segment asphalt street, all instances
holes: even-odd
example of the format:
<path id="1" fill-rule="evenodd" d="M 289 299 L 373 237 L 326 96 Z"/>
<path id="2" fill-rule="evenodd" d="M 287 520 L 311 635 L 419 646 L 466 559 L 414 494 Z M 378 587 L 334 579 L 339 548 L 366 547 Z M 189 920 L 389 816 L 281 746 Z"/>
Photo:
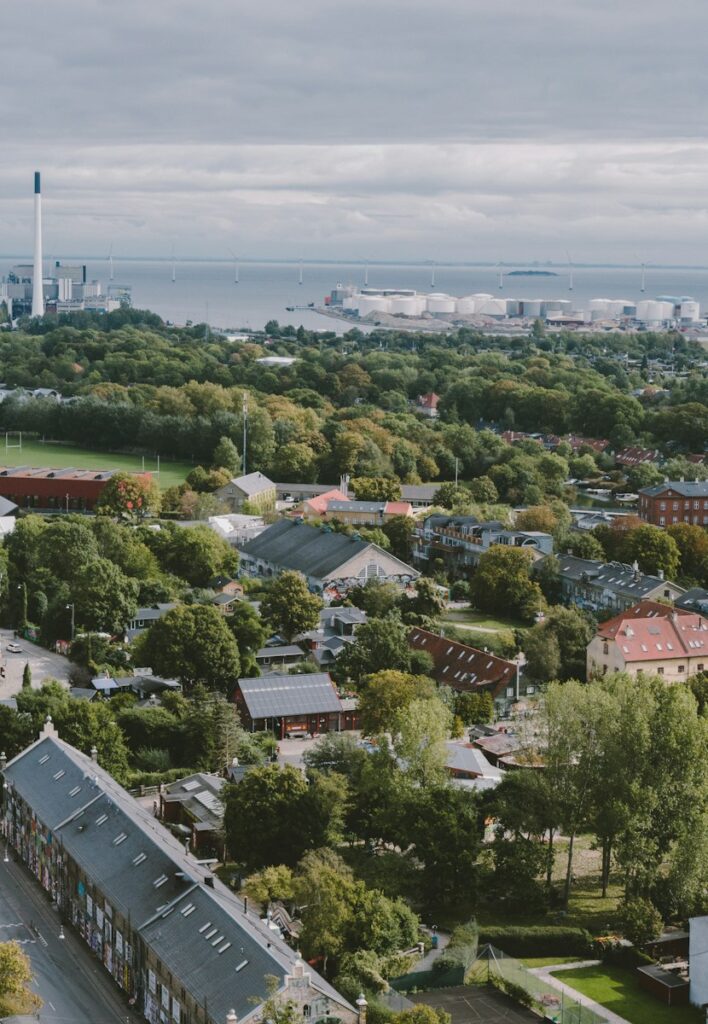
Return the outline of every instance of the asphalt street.
<path id="1" fill-rule="evenodd" d="M 29 662 L 32 675 L 32 685 L 36 688 L 40 687 L 43 681 L 49 677 L 67 684 L 71 664 L 65 656 L 51 652 L 24 639 L 15 640 L 12 630 L 0 629 L 0 663 L 5 667 L 6 673 L 5 678 L 0 678 L 0 698 L 12 697 L 21 689 L 24 666 Z M 10 653 L 7 649 L 8 643 L 16 643 L 21 649 L 21 653 Z"/>
<path id="2" fill-rule="evenodd" d="M 0 941 L 17 940 L 30 957 L 34 974 L 33 988 L 45 1002 L 36 1019 L 47 1024 L 134 1024 L 142 1019 L 129 1009 L 122 994 L 103 967 L 79 938 L 68 928 L 64 929 L 64 938 L 60 939 L 60 919 L 44 891 L 20 863 L 15 862 L 10 854 L 10 861 L 6 864 L 0 854 Z"/>

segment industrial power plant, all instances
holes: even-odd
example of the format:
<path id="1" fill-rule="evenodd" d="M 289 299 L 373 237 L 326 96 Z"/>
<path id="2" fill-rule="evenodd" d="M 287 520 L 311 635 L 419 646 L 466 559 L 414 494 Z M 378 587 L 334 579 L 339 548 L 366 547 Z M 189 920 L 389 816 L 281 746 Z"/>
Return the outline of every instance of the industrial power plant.
<path id="1" fill-rule="evenodd" d="M 0 282 L 0 305 L 5 305 L 10 321 L 27 314 L 38 318 L 47 313 L 67 313 L 81 310 L 106 313 L 132 303 L 130 286 L 110 284 L 106 289 L 99 280 L 87 280 L 87 269 L 85 264 L 70 265 L 55 260 L 49 273 L 45 275 L 43 253 L 41 174 L 38 170 L 34 175 L 34 245 L 33 260 L 31 264 L 16 264 Z"/>
<path id="2" fill-rule="evenodd" d="M 412 289 L 360 288 L 338 284 L 325 299 L 323 311 L 349 319 L 386 324 L 404 318 L 415 321 L 441 320 L 457 324 L 464 323 L 483 326 L 507 320 L 520 322 L 540 319 L 552 327 L 577 327 L 625 324 L 648 328 L 689 327 L 701 323 L 700 304 L 688 296 L 661 296 L 636 302 L 628 299 L 595 298 L 586 301 L 582 310 L 570 299 L 511 298 L 485 293 L 479 293 L 458 297 L 439 292 L 422 293 Z"/>

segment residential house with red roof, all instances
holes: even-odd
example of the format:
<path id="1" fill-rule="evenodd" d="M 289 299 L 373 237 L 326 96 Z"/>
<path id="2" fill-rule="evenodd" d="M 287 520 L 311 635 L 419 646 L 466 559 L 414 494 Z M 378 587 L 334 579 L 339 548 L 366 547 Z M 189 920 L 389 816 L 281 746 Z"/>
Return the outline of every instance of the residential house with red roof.
<path id="1" fill-rule="evenodd" d="M 643 601 L 601 624 L 587 648 L 587 677 L 616 672 L 662 676 L 669 682 L 681 681 L 708 667 L 708 620 L 705 616 L 651 601 Z"/>
<path id="2" fill-rule="evenodd" d="M 437 418 L 438 414 L 438 406 L 440 399 L 438 395 L 433 392 L 430 392 L 418 397 L 416 405 L 416 411 L 429 418 Z"/>
<path id="3" fill-rule="evenodd" d="M 415 651 L 428 651 L 433 661 L 432 675 L 438 684 L 448 686 L 457 691 L 487 690 L 496 702 L 505 703 L 524 693 L 535 691 L 533 686 L 527 687 L 520 677 L 522 658 L 517 662 L 501 658 L 487 651 L 482 651 L 421 628 L 414 627 L 408 635 L 409 646 Z"/>

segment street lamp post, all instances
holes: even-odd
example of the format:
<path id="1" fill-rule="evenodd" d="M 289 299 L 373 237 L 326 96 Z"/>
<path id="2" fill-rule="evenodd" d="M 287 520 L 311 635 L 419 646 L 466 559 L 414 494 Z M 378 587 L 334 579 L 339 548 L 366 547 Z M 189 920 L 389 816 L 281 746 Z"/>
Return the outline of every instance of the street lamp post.
<path id="1" fill-rule="evenodd" d="M 71 640 L 73 644 L 75 634 L 75 605 L 73 602 L 66 605 L 66 608 L 71 610 Z"/>

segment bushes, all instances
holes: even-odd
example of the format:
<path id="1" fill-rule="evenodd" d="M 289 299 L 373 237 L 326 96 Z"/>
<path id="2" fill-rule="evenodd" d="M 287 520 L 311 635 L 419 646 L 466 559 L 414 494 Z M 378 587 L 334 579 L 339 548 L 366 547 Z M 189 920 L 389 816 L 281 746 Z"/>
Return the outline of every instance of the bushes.
<path id="1" fill-rule="evenodd" d="M 129 771 L 127 777 L 126 788 L 131 789 L 137 789 L 141 787 L 151 787 L 169 783 L 192 774 L 196 769 L 185 768 L 181 767 L 158 772 L 140 771 Z"/>
<path id="2" fill-rule="evenodd" d="M 512 957 L 586 955 L 590 950 L 592 941 L 589 933 L 584 929 L 578 927 L 554 926 L 501 926 L 482 929 L 479 936 L 480 945 L 488 943 L 500 949 L 508 955 Z"/>

